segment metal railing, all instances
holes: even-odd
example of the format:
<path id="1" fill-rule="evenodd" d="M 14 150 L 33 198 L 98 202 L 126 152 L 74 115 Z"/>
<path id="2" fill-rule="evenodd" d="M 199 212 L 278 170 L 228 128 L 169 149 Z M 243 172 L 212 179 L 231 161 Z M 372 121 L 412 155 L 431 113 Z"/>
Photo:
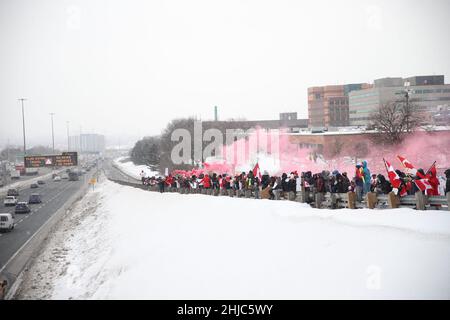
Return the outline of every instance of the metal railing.
<path id="1" fill-rule="evenodd" d="M 316 208 L 338 209 L 343 208 L 355 209 L 362 208 L 376 209 L 399 208 L 411 208 L 421 210 L 449 210 L 450 192 L 445 196 L 427 196 L 419 192 L 414 195 L 410 195 L 402 197 L 398 197 L 393 193 L 385 194 L 367 193 L 362 201 L 357 201 L 355 192 L 341 193 L 325 193 L 309 192 L 305 190 L 298 192 L 283 192 L 280 190 L 272 190 L 273 194 L 273 200 L 286 200 L 307 203 Z M 165 187 L 164 192 L 187 194 L 199 194 L 215 196 L 222 196 L 244 198 L 265 199 L 269 199 L 269 189 L 263 190 L 256 190 L 244 189 L 240 190 L 228 189 L 202 189 Z M 108 178 L 112 181 L 124 185 L 155 192 L 161 192 L 158 185 L 153 186 L 138 184 L 138 183 Z"/>

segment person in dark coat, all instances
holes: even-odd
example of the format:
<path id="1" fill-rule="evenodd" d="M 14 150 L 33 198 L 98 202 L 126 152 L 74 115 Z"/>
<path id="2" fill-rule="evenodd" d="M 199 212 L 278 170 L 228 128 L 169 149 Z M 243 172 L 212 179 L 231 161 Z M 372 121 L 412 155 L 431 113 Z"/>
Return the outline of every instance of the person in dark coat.
<path id="1" fill-rule="evenodd" d="M 164 193 L 165 185 L 166 183 L 165 179 L 159 178 L 158 184 L 160 193 Z"/>
<path id="2" fill-rule="evenodd" d="M 283 173 L 281 179 L 281 188 L 283 192 L 287 192 L 288 190 L 288 178 L 286 173 Z"/>
<path id="3" fill-rule="evenodd" d="M 343 190 L 346 190 L 343 192 L 348 192 L 350 187 L 351 183 L 347 175 L 347 172 L 343 172 L 342 174 L 342 178 Z"/>
<path id="4" fill-rule="evenodd" d="M 446 182 L 445 193 L 446 195 L 449 191 L 450 193 L 450 169 L 448 169 L 444 172 L 446 177 Z"/>
<path id="5" fill-rule="evenodd" d="M 264 171 L 264 173 L 261 178 L 261 183 L 262 189 L 266 189 L 267 187 L 270 183 L 270 177 L 267 171 Z"/>
<path id="6" fill-rule="evenodd" d="M 376 187 L 377 193 L 386 194 L 390 193 L 392 191 L 392 187 L 389 181 L 387 181 L 383 174 L 378 174 L 377 179 L 377 183 Z"/>

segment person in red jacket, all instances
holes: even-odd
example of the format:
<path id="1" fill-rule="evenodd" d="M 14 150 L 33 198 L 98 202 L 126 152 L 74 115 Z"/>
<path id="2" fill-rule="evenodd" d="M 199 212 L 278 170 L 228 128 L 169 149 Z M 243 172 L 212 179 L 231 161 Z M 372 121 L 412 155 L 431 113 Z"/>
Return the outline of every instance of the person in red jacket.
<path id="1" fill-rule="evenodd" d="M 426 176 L 432 188 L 427 190 L 427 195 L 432 196 L 438 196 L 439 194 L 439 181 L 437 177 L 436 167 L 433 165 L 429 172 Z"/>
<path id="2" fill-rule="evenodd" d="M 205 189 L 209 189 L 211 186 L 211 182 L 210 178 L 208 174 L 205 174 L 204 178 L 202 180 L 203 186 Z"/>

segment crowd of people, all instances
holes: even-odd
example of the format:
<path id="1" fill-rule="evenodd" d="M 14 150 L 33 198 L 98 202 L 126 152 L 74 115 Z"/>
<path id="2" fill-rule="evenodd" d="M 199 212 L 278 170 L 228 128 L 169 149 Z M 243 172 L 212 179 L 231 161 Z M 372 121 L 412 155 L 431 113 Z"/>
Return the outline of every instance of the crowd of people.
<path id="1" fill-rule="evenodd" d="M 164 177 L 147 177 L 141 175 L 143 185 L 158 186 L 161 193 L 168 188 L 207 189 L 222 190 L 250 190 L 256 198 L 260 197 L 261 192 L 268 192 L 269 198 L 274 199 L 276 194 L 286 195 L 290 192 L 299 193 L 303 187 L 305 192 L 322 193 L 338 193 L 355 192 L 358 201 L 362 201 L 368 192 L 373 192 L 379 194 L 387 194 L 393 191 L 400 196 L 413 195 L 417 192 L 422 192 L 428 195 L 444 195 L 450 191 L 450 169 L 445 171 L 445 176 L 438 177 L 434 166 L 427 172 L 419 168 L 416 175 L 399 170 L 395 170 L 401 184 L 394 189 L 388 177 L 382 174 L 371 174 L 367 162 L 363 161 L 355 166 L 355 170 L 351 178 L 348 173 L 335 170 L 331 172 L 325 170 L 318 173 L 313 173 L 309 171 L 299 173 L 295 171 L 278 175 L 271 175 L 266 171 L 261 175 L 251 170 L 234 175 L 216 173 L 212 172 L 195 175 L 170 174 Z M 421 190 L 414 181 L 425 178 L 429 183 L 425 190 Z"/>

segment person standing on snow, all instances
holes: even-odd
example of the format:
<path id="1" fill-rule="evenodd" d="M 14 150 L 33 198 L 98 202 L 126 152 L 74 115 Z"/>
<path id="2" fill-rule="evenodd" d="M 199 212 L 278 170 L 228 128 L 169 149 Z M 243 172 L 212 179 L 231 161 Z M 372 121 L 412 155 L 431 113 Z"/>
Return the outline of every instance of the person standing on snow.
<path id="1" fill-rule="evenodd" d="M 362 163 L 363 174 L 364 180 L 363 191 L 363 195 L 364 195 L 371 191 L 371 174 L 366 160 L 365 159 Z"/>
<path id="2" fill-rule="evenodd" d="M 437 177 L 436 167 L 434 165 L 426 176 L 432 188 L 433 189 L 430 189 L 426 190 L 427 195 L 432 196 L 438 196 L 439 194 L 439 190 L 438 192 L 439 186 L 439 181 Z"/>
<path id="3" fill-rule="evenodd" d="M 445 196 L 449 191 L 450 193 L 450 169 L 448 169 L 444 172 L 446 177 L 446 181 Z"/>
<path id="4" fill-rule="evenodd" d="M 364 183 L 364 176 L 362 166 L 359 164 L 357 164 L 356 167 L 355 176 L 354 181 L 355 179 L 355 191 L 357 199 L 360 203 L 362 200 L 363 191 Z"/>
<path id="5" fill-rule="evenodd" d="M 144 184 L 146 176 L 145 172 L 143 171 L 145 170 L 141 170 L 140 176 L 141 178 L 142 184 Z"/>

